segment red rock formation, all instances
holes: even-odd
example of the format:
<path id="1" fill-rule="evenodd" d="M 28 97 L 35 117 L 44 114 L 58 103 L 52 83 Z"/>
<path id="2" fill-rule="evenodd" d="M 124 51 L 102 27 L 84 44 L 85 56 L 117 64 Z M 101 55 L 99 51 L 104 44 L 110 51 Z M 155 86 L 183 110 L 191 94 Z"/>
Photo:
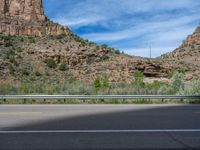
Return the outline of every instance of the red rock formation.
<path id="1" fill-rule="evenodd" d="M 162 57 L 159 57 L 165 61 L 169 61 L 167 60 L 174 62 L 181 63 L 184 67 L 186 62 L 187 65 L 188 63 L 191 68 L 193 68 L 198 67 L 199 69 L 200 63 L 200 26 L 198 26 L 195 31 L 184 40 L 180 47 L 171 52 L 161 56 Z"/>
<path id="2" fill-rule="evenodd" d="M 49 35 L 53 35 L 70 34 L 70 30 L 67 28 L 58 24 L 56 24 L 48 20 L 44 14 L 42 4 L 42 0 L 0 0 L 0 32 L 1 34 L 14 35 L 31 35 L 38 36 Z"/>

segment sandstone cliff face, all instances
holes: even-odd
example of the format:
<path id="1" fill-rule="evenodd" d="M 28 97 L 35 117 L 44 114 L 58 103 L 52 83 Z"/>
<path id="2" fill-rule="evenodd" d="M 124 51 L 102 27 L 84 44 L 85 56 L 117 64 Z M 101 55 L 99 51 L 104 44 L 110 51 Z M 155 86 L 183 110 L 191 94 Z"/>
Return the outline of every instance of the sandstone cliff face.
<path id="1" fill-rule="evenodd" d="M 176 62 L 180 61 L 181 63 L 185 63 L 184 62 L 189 64 L 194 65 L 193 67 L 197 66 L 198 68 L 200 65 L 200 25 L 194 32 L 193 34 L 188 36 L 183 42 L 181 46 L 174 51 L 170 53 L 166 54 L 162 56 L 161 55 L 161 59 L 172 61 L 176 61 Z"/>
<path id="2" fill-rule="evenodd" d="M 43 10 L 42 4 L 42 0 L 0 0 L 0 32 L 1 34 L 12 35 L 31 35 L 35 36 L 52 35 L 59 35 L 63 34 L 65 35 L 70 34 L 70 30 L 67 28 L 58 24 L 56 24 L 48 20 L 45 16 Z"/>

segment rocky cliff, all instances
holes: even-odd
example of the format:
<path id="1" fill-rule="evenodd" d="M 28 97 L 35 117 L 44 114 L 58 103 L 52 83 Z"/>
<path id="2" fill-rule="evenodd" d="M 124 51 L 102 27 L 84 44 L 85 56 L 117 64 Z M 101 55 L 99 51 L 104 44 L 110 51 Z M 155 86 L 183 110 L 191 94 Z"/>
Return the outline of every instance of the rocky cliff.
<path id="1" fill-rule="evenodd" d="M 52 22 L 48 20 L 44 14 L 42 4 L 42 0 L 0 0 L 0 32 L 1 34 L 12 35 L 27 35 L 40 36 L 40 37 L 44 35 L 60 35 L 65 34 L 63 35 L 71 34 L 70 30 L 69 29 L 58 24 Z"/>
<path id="2" fill-rule="evenodd" d="M 175 61 L 183 63 L 187 63 L 194 66 L 200 67 L 200 26 L 198 26 L 194 32 L 194 33 L 188 36 L 183 42 L 180 47 L 179 47 L 173 51 L 162 56 L 161 55 L 161 59 L 163 59 L 167 61 Z"/>
<path id="3" fill-rule="evenodd" d="M 193 35 L 189 36 L 187 40 L 176 50 L 157 59 L 150 59 L 126 55 L 117 50 L 108 47 L 104 45 L 98 45 L 87 40 L 84 40 L 74 34 L 67 28 L 48 20 L 43 11 L 42 0 L 0 0 L 0 82 L 4 82 L 26 80 L 40 80 L 44 81 L 48 80 L 53 81 L 56 79 L 61 80 L 71 77 L 86 82 L 93 82 L 96 77 L 104 75 L 108 76 L 110 82 L 126 82 L 131 83 L 133 79 L 133 74 L 136 70 L 140 70 L 144 75 L 147 82 L 155 80 L 168 80 L 168 76 L 169 72 L 183 68 L 187 71 L 186 73 L 190 75 L 194 73 L 198 75 L 199 72 L 195 73 L 195 71 L 200 69 L 197 67 L 193 67 L 188 61 L 196 66 L 200 64 L 199 60 L 200 52 L 200 28 L 198 28 Z M 7 36 L 9 35 L 16 35 L 14 36 Z"/>

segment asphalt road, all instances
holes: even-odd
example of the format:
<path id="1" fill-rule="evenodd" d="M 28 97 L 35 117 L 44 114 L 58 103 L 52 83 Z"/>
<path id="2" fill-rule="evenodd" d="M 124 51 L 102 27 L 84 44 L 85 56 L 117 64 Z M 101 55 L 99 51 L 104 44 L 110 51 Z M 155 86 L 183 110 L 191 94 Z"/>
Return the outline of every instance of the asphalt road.
<path id="1" fill-rule="evenodd" d="M 139 149 L 143 150 L 166 149 L 200 149 L 200 105 L 0 105 L 0 150 L 81 150 L 117 150 L 126 150 Z"/>

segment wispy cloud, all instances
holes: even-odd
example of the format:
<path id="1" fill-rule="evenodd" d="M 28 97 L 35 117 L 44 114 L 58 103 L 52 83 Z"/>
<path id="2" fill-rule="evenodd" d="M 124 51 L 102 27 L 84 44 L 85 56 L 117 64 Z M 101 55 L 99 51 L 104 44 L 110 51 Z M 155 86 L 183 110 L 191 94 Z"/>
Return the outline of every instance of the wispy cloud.
<path id="1" fill-rule="evenodd" d="M 186 25 L 200 19 L 198 15 L 193 15 L 195 16 L 188 16 L 177 19 L 173 19 L 169 20 L 161 21 L 144 22 L 136 25 L 132 27 L 121 31 L 106 33 L 101 33 L 83 34 L 82 36 L 85 38 L 92 39 L 96 41 L 106 41 L 104 42 L 111 41 L 117 41 L 126 39 L 131 38 L 135 38 L 142 35 L 146 36 L 150 34 L 157 34 L 158 31 L 160 35 L 162 31 L 166 33 L 167 31 L 168 35 L 171 33 L 170 35 L 175 35 L 175 38 L 177 33 L 173 32 L 170 32 L 170 30 L 172 31 L 175 29 L 182 27 L 181 30 L 184 30 L 182 26 Z M 182 34 L 181 31 L 180 34 Z M 178 32 L 180 31 L 175 31 Z M 193 29 L 193 26 L 192 27 Z M 188 32 L 188 29 L 187 30 Z M 190 30 L 191 32 L 191 29 Z"/>
<path id="2" fill-rule="evenodd" d="M 73 28 L 77 27 L 76 28 L 83 26 L 94 24 L 94 23 L 99 21 L 103 19 L 101 18 L 96 17 L 90 18 L 78 18 L 68 19 L 63 17 L 59 17 L 59 18 L 54 19 L 54 21 L 66 26 L 75 27 Z"/>

